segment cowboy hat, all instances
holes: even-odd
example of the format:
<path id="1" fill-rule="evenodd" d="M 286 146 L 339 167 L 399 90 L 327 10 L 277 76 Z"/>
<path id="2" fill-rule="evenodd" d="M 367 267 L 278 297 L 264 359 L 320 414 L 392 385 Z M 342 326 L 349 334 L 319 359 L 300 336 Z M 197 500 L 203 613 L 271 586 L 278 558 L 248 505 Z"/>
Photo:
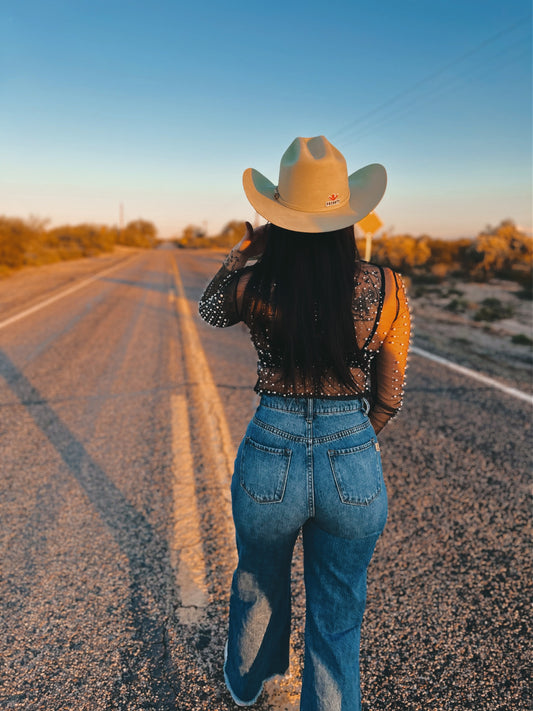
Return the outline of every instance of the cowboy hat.
<path id="1" fill-rule="evenodd" d="M 249 201 L 258 213 L 271 223 L 289 230 L 312 233 L 327 232 L 350 226 L 361 220 L 374 209 L 384 195 L 387 179 L 385 168 L 379 164 L 370 164 L 348 176 L 346 162 L 342 154 L 323 135 L 311 138 L 297 137 L 283 154 L 280 164 L 279 179 L 277 187 L 256 169 L 248 168 L 243 175 L 243 187 Z"/>

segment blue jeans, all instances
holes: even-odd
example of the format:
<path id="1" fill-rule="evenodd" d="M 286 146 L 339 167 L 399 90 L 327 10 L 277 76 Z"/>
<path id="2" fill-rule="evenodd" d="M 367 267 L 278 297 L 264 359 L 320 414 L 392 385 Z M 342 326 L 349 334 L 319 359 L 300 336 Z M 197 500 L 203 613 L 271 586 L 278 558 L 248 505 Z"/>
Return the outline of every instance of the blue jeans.
<path id="1" fill-rule="evenodd" d="M 290 605 L 290 571 L 293 548 L 301 528 L 303 535 L 306 605 L 305 652 L 300 711 L 356 711 L 361 708 L 359 676 L 360 633 L 366 597 L 366 570 L 387 517 L 387 499 L 378 444 L 363 403 L 357 399 L 346 400 L 291 398 L 264 395 L 238 450 L 232 482 L 232 502 L 239 561 L 232 580 L 227 657 L 224 668 L 226 683 L 234 699 L 242 705 L 251 705 L 259 697 L 264 680 L 287 671 L 289 663 Z"/>

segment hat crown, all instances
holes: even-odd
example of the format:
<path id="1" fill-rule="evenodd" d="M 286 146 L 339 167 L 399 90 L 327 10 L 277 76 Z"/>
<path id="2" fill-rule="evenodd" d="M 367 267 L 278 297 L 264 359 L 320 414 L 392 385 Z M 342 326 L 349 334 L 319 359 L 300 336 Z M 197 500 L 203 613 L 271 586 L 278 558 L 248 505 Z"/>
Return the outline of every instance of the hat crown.
<path id="1" fill-rule="evenodd" d="M 280 164 L 278 187 L 279 202 L 289 208 L 309 213 L 330 211 L 347 202 L 350 196 L 347 167 L 344 156 L 323 136 L 309 138 L 297 137 L 283 154 Z"/>
<path id="2" fill-rule="evenodd" d="M 360 221 L 374 209 L 383 196 L 387 181 L 385 168 L 379 164 L 369 164 L 348 176 L 345 158 L 323 135 L 311 138 L 297 137 L 281 157 L 278 185 L 273 184 L 265 175 L 250 167 L 243 172 L 243 186 L 248 199 L 257 212 L 270 222 L 291 231 L 310 233 L 330 232 L 348 227 Z"/>

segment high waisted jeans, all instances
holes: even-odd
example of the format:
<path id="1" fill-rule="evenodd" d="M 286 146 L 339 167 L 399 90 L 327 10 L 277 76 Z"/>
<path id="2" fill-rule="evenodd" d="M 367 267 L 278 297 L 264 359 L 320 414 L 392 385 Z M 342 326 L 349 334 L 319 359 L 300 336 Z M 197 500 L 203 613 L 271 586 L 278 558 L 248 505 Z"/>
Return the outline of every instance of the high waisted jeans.
<path id="1" fill-rule="evenodd" d="M 238 451 L 232 483 L 232 502 L 239 561 L 232 580 L 227 657 L 224 670 L 226 683 L 237 703 L 250 706 L 260 694 L 264 680 L 287 671 L 289 662 L 290 606 L 290 570 L 294 544 L 301 529 L 303 536 L 306 601 L 305 652 L 300 711 L 356 711 L 360 709 L 359 658 L 360 633 L 366 597 L 366 570 L 387 517 L 387 501 L 378 442 L 361 401 L 263 396 Z"/>

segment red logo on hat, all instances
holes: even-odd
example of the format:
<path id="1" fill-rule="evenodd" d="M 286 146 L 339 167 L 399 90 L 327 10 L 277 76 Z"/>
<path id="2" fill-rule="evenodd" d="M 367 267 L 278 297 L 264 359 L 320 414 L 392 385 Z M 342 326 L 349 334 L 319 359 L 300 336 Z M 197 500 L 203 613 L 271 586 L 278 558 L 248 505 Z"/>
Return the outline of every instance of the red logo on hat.
<path id="1" fill-rule="evenodd" d="M 326 208 L 327 207 L 331 207 L 339 204 L 340 203 L 339 194 L 335 193 L 330 194 L 330 195 L 325 203 Z"/>

